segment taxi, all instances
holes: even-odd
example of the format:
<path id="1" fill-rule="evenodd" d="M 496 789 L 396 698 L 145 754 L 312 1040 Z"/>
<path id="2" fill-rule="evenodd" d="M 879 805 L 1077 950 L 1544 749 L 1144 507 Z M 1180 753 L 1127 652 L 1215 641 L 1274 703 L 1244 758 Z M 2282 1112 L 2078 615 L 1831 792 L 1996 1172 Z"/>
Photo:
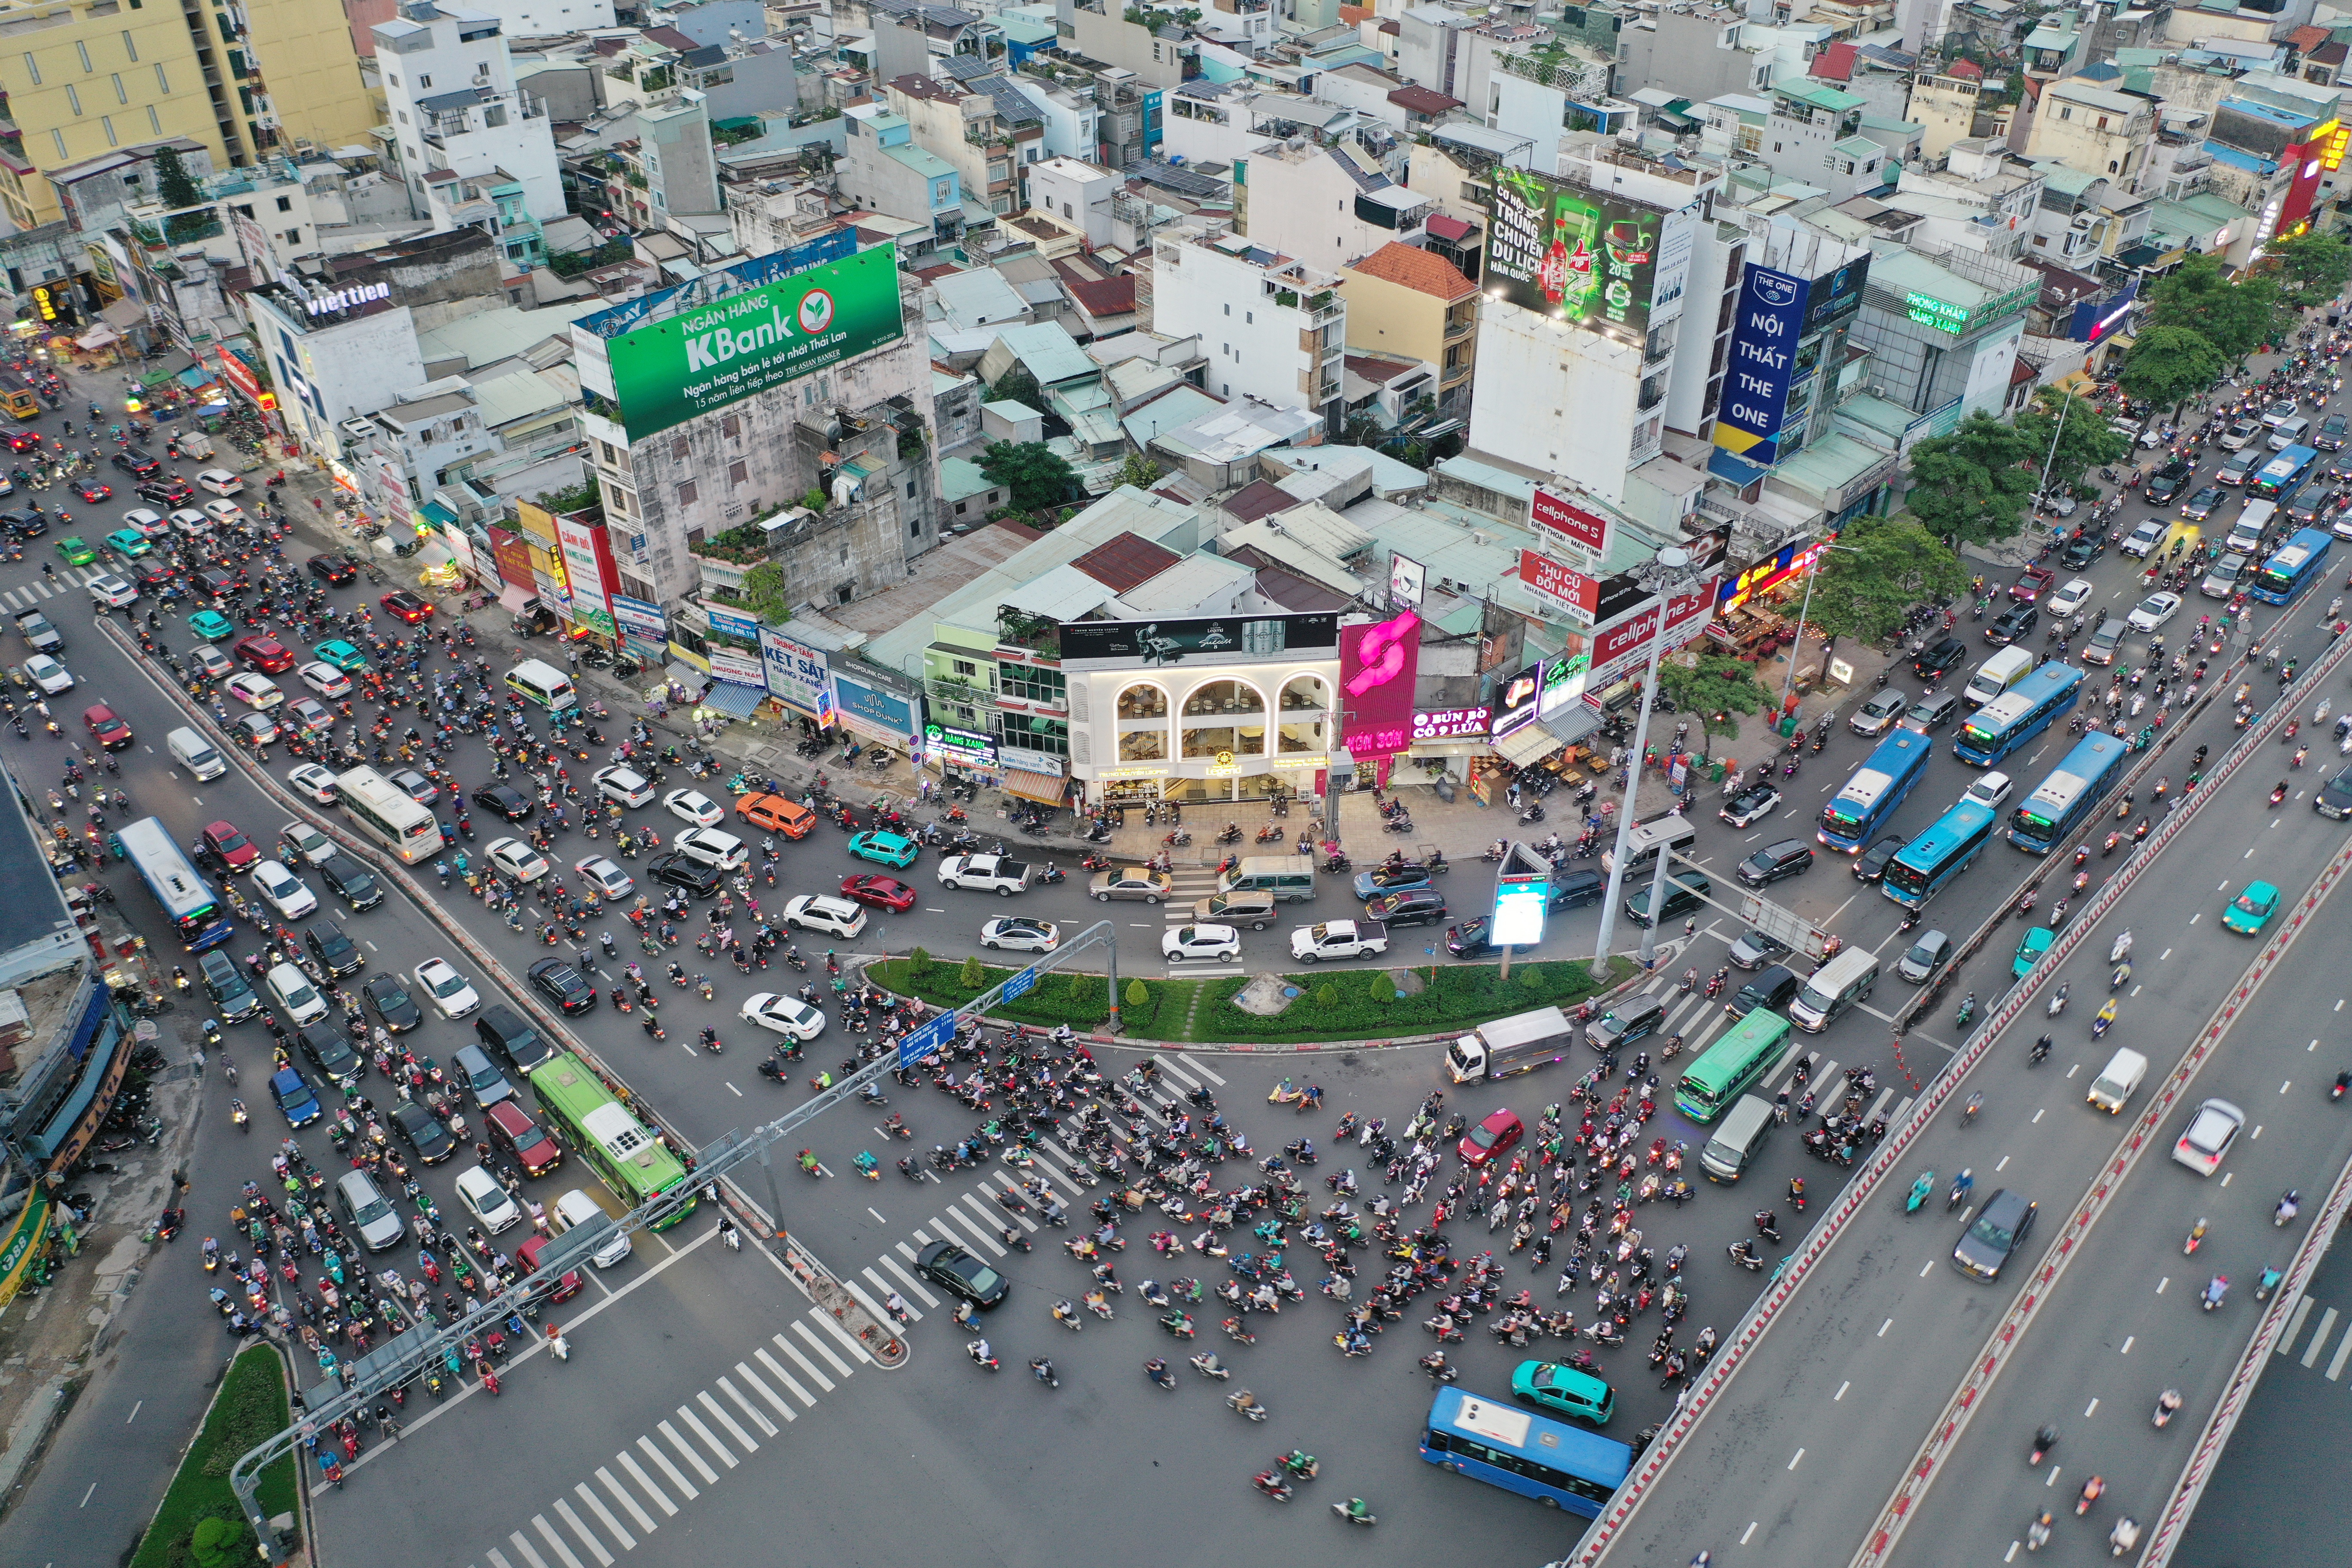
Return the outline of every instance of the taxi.
<path id="1" fill-rule="evenodd" d="M 851 856 L 901 868 L 910 866 L 917 858 L 919 847 L 913 841 L 897 834 L 877 830 L 858 833 L 848 841 L 847 848 Z"/>
<path id="2" fill-rule="evenodd" d="M 331 639 L 315 645 L 311 651 L 313 658 L 345 672 L 358 672 L 368 668 L 367 657 L 352 644 L 343 639 Z"/>
<path id="3" fill-rule="evenodd" d="M 207 642 L 216 642 L 226 639 L 236 635 L 236 627 L 228 618 L 215 611 L 204 610 L 191 615 L 187 619 L 188 629 L 195 636 Z"/>
<path id="4" fill-rule="evenodd" d="M 148 554 L 153 547 L 148 537 L 135 528 L 125 528 L 106 536 L 104 542 L 110 550 L 126 558 L 135 558 Z"/>
<path id="5" fill-rule="evenodd" d="M 68 536 L 58 541 L 54 548 L 58 555 L 69 565 L 78 566 L 91 563 L 97 560 L 97 552 L 80 536 Z"/>

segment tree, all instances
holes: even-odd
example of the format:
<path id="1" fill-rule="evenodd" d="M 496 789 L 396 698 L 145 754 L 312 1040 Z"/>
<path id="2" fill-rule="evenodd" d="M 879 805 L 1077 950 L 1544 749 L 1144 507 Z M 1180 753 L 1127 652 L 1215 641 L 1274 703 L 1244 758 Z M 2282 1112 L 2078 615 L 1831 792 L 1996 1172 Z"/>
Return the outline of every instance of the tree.
<path id="1" fill-rule="evenodd" d="M 2325 304 L 2336 297 L 2347 280 L 2352 280 L 2352 250 L 2342 234 L 2312 232 L 2273 242 L 2266 254 L 2273 263 L 2281 296 L 2285 304 L 2299 309 Z"/>
<path id="2" fill-rule="evenodd" d="M 168 143 L 158 148 L 154 161 L 159 198 L 168 211 L 201 205 L 205 199 L 200 184 L 187 171 L 177 150 Z"/>
<path id="3" fill-rule="evenodd" d="M 1163 471 L 1160 464 L 1146 454 L 1135 453 L 1126 458 L 1117 477 L 1118 485 L 1148 489 L 1155 483 Z"/>
<path id="4" fill-rule="evenodd" d="M 2267 277 L 2252 277 L 2232 283 L 2215 257 L 2192 255 L 2152 290 L 2148 321 L 2150 326 L 2179 326 L 2203 333 L 2230 361 L 2241 360 L 2267 340 L 2274 329 L 2279 292 L 2276 281 Z"/>
<path id="5" fill-rule="evenodd" d="M 990 401 L 1007 401 L 1020 403 L 1041 414 L 1045 412 L 1045 399 L 1042 389 L 1033 374 L 1023 366 L 1016 363 L 992 385 Z"/>
<path id="6" fill-rule="evenodd" d="M 2016 428 L 1981 412 L 1969 416 L 1951 435 L 1921 440 L 1912 448 L 1912 486 L 1906 503 L 1921 521 L 1953 544 L 1990 544 L 2015 535 L 2037 484 L 2043 451 L 2033 448 Z"/>
<path id="7" fill-rule="evenodd" d="M 985 983 L 984 968 L 977 955 L 967 958 L 960 968 L 959 982 L 964 988 L 977 992 Z"/>
<path id="8" fill-rule="evenodd" d="M 1010 505 L 1022 511 L 1034 511 L 1055 506 L 1070 499 L 1077 488 L 1076 477 L 1068 463 L 1043 444 L 996 441 L 984 447 L 978 466 L 991 483 L 1008 489 Z"/>
<path id="9" fill-rule="evenodd" d="M 1394 982 L 1385 970 L 1375 971 L 1368 985 L 1368 994 L 1372 1001 L 1384 1005 L 1395 1000 L 1397 993 Z"/>
<path id="10" fill-rule="evenodd" d="M 1850 637 L 1875 643 L 1899 631 L 1908 607 L 1920 602 L 1959 594 L 1969 575 L 1950 548 L 1916 521 L 1873 516 L 1857 520 L 1842 531 L 1811 584 L 1809 619 L 1815 631 L 1828 637 Z"/>
<path id="11" fill-rule="evenodd" d="M 1753 714 L 1777 705 L 1774 692 L 1757 679 L 1753 664 L 1729 656 L 1700 654 L 1695 666 L 1686 667 L 1670 662 L 1660 666 L 1659 686 L 1672 697 L 1679 710 L 1698 715 L 1704 738 L 1735 735 L 1738 731 L 1733 713 Z"/>
<path id="12" fill-rule="evenodd" d="M 739 591 L 741 601 L 763 623 L 781 625 L 791 619 L 791 606 L 783 567 L 776 562 L 765 562 L 751 568 L 745 574 Z"/>
<path id="13" fill-rule="evenodd" d="M 2203 334 L 2185 326 L 2158 326 L 2145 331 L 2135 342 L 2117 379 L 2127 395 L 2155 405 L 2171 405 L 2177 419 L 2181 403 L 2217 382 L 2227 365 L 2221 352 Z"/>
<path id="14" fill-rule="evenodd" d="M 2114 429 L 2088 400 L 2044 390 L 2038 395 L 2036 406 L 2018 416 L 2014 426 L 2034 455 L 2032 465 L 2037 480 L 2046 462 L 2050 482 L 2054 486 L 2074 487 L 2091 467 L 2112 464 L 2128 456 L 2131 443 Z"/>

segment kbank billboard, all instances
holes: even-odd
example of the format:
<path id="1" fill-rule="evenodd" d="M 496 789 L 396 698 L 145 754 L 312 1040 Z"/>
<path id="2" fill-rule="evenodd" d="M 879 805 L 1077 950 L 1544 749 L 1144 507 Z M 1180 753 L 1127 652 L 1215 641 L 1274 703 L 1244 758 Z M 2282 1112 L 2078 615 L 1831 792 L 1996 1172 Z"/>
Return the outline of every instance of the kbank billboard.
<path id="1" fill-rule="evenodd" d="M 898 340 L 904 336 L 894 247 L 879 247 L 673 316 L 607 341 L 616 399 L 632 442 Z"/>

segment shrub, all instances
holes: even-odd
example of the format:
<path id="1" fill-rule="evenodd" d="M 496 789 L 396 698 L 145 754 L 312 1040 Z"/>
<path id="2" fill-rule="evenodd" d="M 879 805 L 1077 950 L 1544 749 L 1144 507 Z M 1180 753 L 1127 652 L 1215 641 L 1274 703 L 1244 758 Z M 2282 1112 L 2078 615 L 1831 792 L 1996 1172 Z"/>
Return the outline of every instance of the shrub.
<path id="1" fill-rule="evenodd" d="M 910 952 L 906 962 L 910 974 L 919 978 L 929 976 L 935 966 L 933 958 L 924 947 L 917 946 Z"/>
<path id="2" fill-rule="evenodd" d="M 1315 999 L 1318 1007 L 1327 1013 L 1335 1010 L 1339 1005 L 1339 991 L 1335 983 L 1326 982 L 1315 992 Z"/>
<path id="3" fill-rule="evenodd" d="M 198 1568 L 227 1568 L 242 1542 L 237 1539 L 243 1532 L 226 1520 L 215 1516 L 199 1521 L 191 1537 L 190 1554 Z"/>
<path id="4" fill-rule="evenodd" d="M 1063 984 L 1043 984 L 1016 1000 L 991 1010 L 992 1017 L 1048 1026 L 1066 1023 L 1075 1028 L 1099 1028 L 1108 1022 L 1109 1005 L 1108 987 L 1100 974 L 1070 973 Z M 934 962 L 928 975 L 915 975 L 909 960 L 892 959 L 867 965 L 866 976 L 876 985 L 943 1007 L 955 1007 L 969 1002 L 1017 971 L 984 966 L 975 957 L 959 967 Z M 1133 1003 L 1131 987 L 1122 1017 L 1129 1029 L 1145 1029 L 1158 1016 L 1169 982 L 1139 981 L 1146 992 L 1142 1004 Z"/>
<path id="5" fill-rule="evenodd" d="M 975 993 L 985 988 L 983 981 L 984 968 L 977 955 L 965 959 L 959 974 L 959 983 Z"/>
<path id="6" fill-rule="evenodd" d="M 1127 1007 L 1142 1007 L 1149 1000 L 1149 991 L 1140 979 L 1131 979 L 1126 988 L 1124 1000 Z"/>
<path id="7" fill-rule="evenodd" d="M 1542 973 L 1541 966 L 1530 963 L 1522 969 L 1517 978 L 1517 983 L 1531 993 L 1540 995 L 1546 993 L 1550 984 L 1549 977 Z"/>
<path id="8" fill-rule="evenodd" d="M 1385 1005 L 1393 1002 L 1398 994 L 1394 982 L 1385 971 L 1375 971 L 1367 989 L 1373 1003 Z"/>
<path id="9" fill-rule="evenodd" d="M 1393 979 L 1382 971 L 1348 971 L 1285 978 L 1308 994 L 1313 1003 L 1271 1018 L 1245 1012 L 1234 1004 L 1247 979 L 1233 977 L 1198 982 L 1210 989 L 1194 1010 L 1190 1037 L 1200 1041 L 1290 1042 L 1382 1038 L 1459 1028 L 1545 1004 L 1570 1005 L 1596 990 L 1582 962 L 1558 962 L 1514 969 L 1511 987 L 1497 990 L 1498 969 L 1489 965 L 1416 969 L 1424 988 L 1414 994 L 1394 990 Z M 1390 980 L 1391 998 L 1383 1003 L 1375 994 L 1379 980 Z"/>

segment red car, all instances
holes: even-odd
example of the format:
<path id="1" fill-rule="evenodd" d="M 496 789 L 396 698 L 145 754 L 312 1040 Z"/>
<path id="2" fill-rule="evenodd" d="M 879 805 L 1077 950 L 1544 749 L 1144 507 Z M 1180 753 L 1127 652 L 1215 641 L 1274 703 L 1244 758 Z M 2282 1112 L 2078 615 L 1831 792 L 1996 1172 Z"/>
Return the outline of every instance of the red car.
<path id="1" fill-rule="evenodd" d="M 270 674 L 279 673 L 294 668 L 296 657 L 274 638 L 256 634 L 238 639 L 232 647 L 236 657 L 249 668 Z"/>
<path id="2" fill-rule="evenodd" d="M 2032 603 L 2050 589 L 2054 581 L 2054 572 L 2047 566 L 2035 563 L 2027 565 L 2019 578 L 2008 590 L 2009 598 L 2017 602 Z"/>
<path id="3" fill-rule="evenodd" d="M 428 619 L 434 612 L 434 606 L 415 594 L 407 591 L 397 591 L 383 596 L 380 603 L 388 613 L 408 624 L 415 625 Z"/>
<path id="4" fill-rule="evenodd" d="M 69 488 L 76 496 L 86 503 L 93 504 L 109 500 L 112 493 L 110 487 L 103 483 L 86 477 L 79 477 L 71 481 Z"/>
<path id="5" fill-rule="evenodd" d="M 1525 1130 L 1520 1119 L 1507 1108 L 1491 1113 L 1460 1140 L 1457 1150 L 1459 1157 L 1465 1165 L 1475 1167 L 1501 1157 L 1519 1142 Z"/>
<path id="6" fill-rule="evenodd" d="M 101 704 L 92 706 L 86 710 L 83 716 L 86 726 L 103 750 L 110 752 L 125 748 L 133 743 L 133 734 L 129 725 L 108 707 Z"/>
<path id="7" fill-rule="evenodd" d="M 217 821 L 205 827 L 201 836 L 200 849 L 215 858 L 231 871 L 241 870 L 260 859 L 260 851 L 241 831 L 226 821 Z"/>
<path id="8" fill-rule="evenodd" d="M 903 912 L 913 906 L 917 895 L 912 888 L 894 879 L 877 874 L 856 874 L 844 879 L 839 889 L 843 896 L 861 903 L 896 912 Z"/>
<path id="9" fill-rule="evenodd" d="M 5 438 L 10 451 L 19 453 L 38 449 L 42 444 L 42 437 L 38 432 L 27 429 L 17 429 L 7 432 Z"/>

